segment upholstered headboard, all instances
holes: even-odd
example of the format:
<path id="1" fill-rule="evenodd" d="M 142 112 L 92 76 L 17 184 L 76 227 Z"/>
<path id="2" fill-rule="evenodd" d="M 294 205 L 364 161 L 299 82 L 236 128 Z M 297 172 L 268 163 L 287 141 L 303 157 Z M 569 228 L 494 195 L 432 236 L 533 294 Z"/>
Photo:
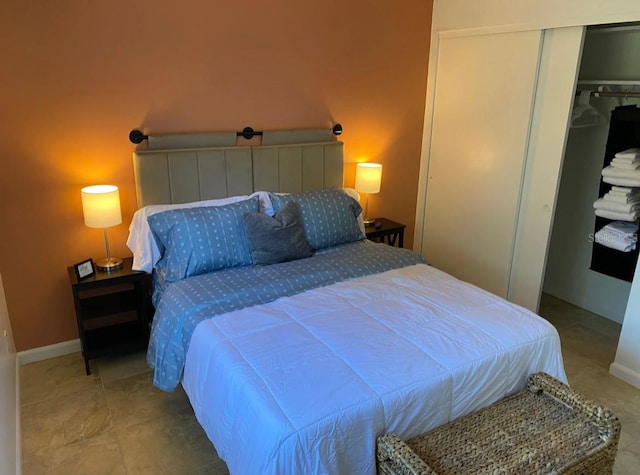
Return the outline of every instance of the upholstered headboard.
<path id="1" fill-rule="evenodd" d="M 138 206 L 179 203 L 250 194 L 255 191 L 268 191 L 293 193 L 318 189 L 343 186 L 343 142 L 331 140 L 331 132 L 322 130 L 264 132 L 261 146 L 235 146 L 236 133 L 172 135 L 150 136 L 148 149 L 135 151 L 133 157 Z"/>

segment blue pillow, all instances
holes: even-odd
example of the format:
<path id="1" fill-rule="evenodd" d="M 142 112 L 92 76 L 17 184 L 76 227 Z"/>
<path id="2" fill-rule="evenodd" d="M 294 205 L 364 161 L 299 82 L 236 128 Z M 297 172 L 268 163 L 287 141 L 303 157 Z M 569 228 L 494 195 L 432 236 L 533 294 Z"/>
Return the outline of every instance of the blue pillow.
<path id="1" fill-rule="evenodd" d="M 177 209 L 163 212 L 150 216 L 148 222 L 163 255 L 156 265 L 156 271 L 167 282 L 174 282 L 184 278 L 226 268 L 252 265 L 252 259 L 243 225 L 243 214 L 259 211 L 259 198 L 255 197 L 244 201 L 222 206 Z"/>
<path id="2" fill-rule="evenodd" d="M 315 250 L 319 250 L 337 245 L 364 239 L 365 237 L 357 222 L 357 217 L 362 211 L 360 204 L 354 199 L 339 189 L 325 189 L 305 193 L 285 195 L 277 195 L 270 192 L 269 196 L 275 211 L 279 211 L 288 201 L 294 201 L 299 205 L 302 216 L 302 222 L 306 239 Z"/>

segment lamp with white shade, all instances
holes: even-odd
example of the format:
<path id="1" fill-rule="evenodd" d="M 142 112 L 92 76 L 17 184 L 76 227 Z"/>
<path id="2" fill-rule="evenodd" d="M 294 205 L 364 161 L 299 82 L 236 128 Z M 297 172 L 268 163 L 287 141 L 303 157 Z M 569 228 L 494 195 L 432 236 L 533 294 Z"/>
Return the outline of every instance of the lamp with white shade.
<path id="1" fill-rule="evenodd" d="M 374 220 L 369 218 L 368 211 L 368 200 L 369 194 L 380 192 L 381 183 L 382 165 L 377 163 L 372 163 L 367 162 L 363 163 L 358 163 L 356 166 L 355 187 L 356 191 L 365 193 L 365 201 L 364 224 L 369 225 L 373 224 Z"/>
<path id="2" fill-rule="evenodd" d="M 113 185 L 96 185 L 83 188 L 81 191 L 84 221 L 87 227 L 103 229 L 107 256 L 106 258 L 96 262 L 97 269 L 108 272 L 120 268 L 123 262 L 121 258 L 111 257 L 107 229 L 109 227 L 115 226 L 122 223 L 121 211 L 118 187 Z"/>

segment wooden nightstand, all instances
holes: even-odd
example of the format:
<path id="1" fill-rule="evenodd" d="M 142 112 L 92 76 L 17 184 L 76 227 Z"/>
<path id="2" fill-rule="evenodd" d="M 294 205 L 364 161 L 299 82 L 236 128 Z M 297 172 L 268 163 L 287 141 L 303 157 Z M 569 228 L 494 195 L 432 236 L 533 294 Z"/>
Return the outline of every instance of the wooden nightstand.
<path id="1" fill-rule="evenodd" d="M 398 247 L 403 247 L 404 243 L 404 230 L 406 227 L 404 224 L 398 223 L 385 218 L 375 218 L 375 223 L 380 223 L 380 227 L 376 227 L 373 223 L 370 225 L 365 227 L 366 237 L 373 241 L 385 243 L 394 246 L 397 240 Z"/>
<path id="2" fill-rule="evenodd" d="M 74 300 L 78 329 L 87 376 L 90 374 L 89 360 L 98 357 L 127 352 L 137 349 L 145 348 L 148 344 L 150 323 L 153 308 L 150 301 L 151 276 L 143 272 L 132 271 L 132 258 L 125 258 L 120 269 L 110 272 L 98 271 L 93 275 L 79 281 L 73 266 L 67 268 Z"/>

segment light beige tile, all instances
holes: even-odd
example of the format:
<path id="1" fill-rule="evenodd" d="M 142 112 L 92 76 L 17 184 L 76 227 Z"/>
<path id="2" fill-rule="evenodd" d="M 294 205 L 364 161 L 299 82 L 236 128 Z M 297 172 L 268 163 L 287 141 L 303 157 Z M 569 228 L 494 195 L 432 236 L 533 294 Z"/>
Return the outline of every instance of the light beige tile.
<path id="1" fill-rule="evenodd" d="M 624 410 L 615 410 L 616 415 L 620 418 L 622 430 L 619 445 L 619 449 L 625 449 L 637 444 L 640 440 L 640 422 L 638 419 L 638 413 Z M 640 457 L 638 460 L 639 472 L 640 470 Z M 636 452 L 640 452 L 637 448 Z"/>
<path id="2" fill-rule="evenodd" d="M 577 313 L 577 308 L 571 304 L 548 294 L 543 294 L 541 300 L 539 311 L 539 314 L 549 321 L 558 329 L 565 328 L 579 322 L 579 317 Z"/>
<path id="3" fill-rule="evenodd" d="M 611 338 L 618 339 L 622 326 L 618 323 L 586 310 L 547 294 L 543 294 L 541 300 L 539 313 L 560 330 L 579 324 L 594 331 L 599 335 L 604 335 Z"/>
<path id="4" fill-rule="evenodd" d="M 99 373 L 103 383 L 107 383 L 134 376 L 151 372 L 151 368 L 146 364 L 146 351 L 136 352 L 121 356 L 96 359 L 96 363 L 99 368 Z"/>
<path id="5" fill-rule="evenodd" d="M 586 327 L 596 332 L 596 334 L 605 336 L 616 340 L 616 345 L 620 334 L 622 326 L 618 323 L 588 311 L 580 308 L 576 308 L 575 312 L 580 320 L 580 323 Z"/>
<path id="6" fill-rule="evenodd" d="M 21 366 L 20 379 L 21 403 L 27 404 L 67 395 L 101 386 L 97 365 L 92 364 L 92 375 L 86 376 L 84 361 L 80 353 L 71 354 Z"/>
<path id="7" fill-rule="evenodd" d="M 132 474 L 176 474 L 201 473 L 206 467 L 213 466 L 219 459 L 214 448 L 192 415 L 169 413 L 161 417 L 121 429 L 116 430 L 128 472 Z"/>
<path id="8" fill-rule="evenodd" d="M 561 336 L 563 357 L 569 382 L 572 388 L 589 398 L 613 410 L 620 419 L 622 428 L 618 455 L 614 469 L 614 474 L 627 475 L 640 473 L 640 390 L 623 382 L 609 374 L 609 365 L 614 361 L 621 325 L 556 298 L 543 294 L 540 313 L 557 327 Z"/>
<path id="9" fill-rule="evenodd" d="M 640 391 L 636 388 L 612 376 L 606 370 L 600 370 L 590 374 L 589 377 L 576 377 L 572 383 L 572 387 L 587 397 L 618 412 L 625 411 L 631 413 L 640 414 Z"/>
<path id="10" fill-rule="evenodd" d="M 112 475 L 127 475 L 126 470 L 118 442 L 114 433 L 105 433 L 84 441 L 54 449 L 48 449 L 40 452 L 36 455 L 27 456 L 23 457 L 22 470 L 23 475 Z"/>
<path id="11" fill-rule="evenodd" d="M 617 338 L 613 338 L 605 335 L 599 334 L 595 332 L 581 323 L 559 330 L 562 346 L 563 353 L 577 355 L 589 360 L 589 363 L 608 371 L 611 364 L 615 359 L 615 354 L 617 346 Z"/>
<path id="12" fill-rule="evenodd" d="M 618 451 L 613 471 L 614 475 L 638 475 L 640 472 L 640 445 L 636 444 L 634 446 L 628 447 Z"/>
<path id="13" fill-rule="evenodd" d="M 572 351 L 568 348 L 563 346 L 562 350 L 564 367 L 571 387 L 573 387 L 576 380 L 592 377 L 596 373 L 604 371 L 602 367 L 592 364 L 589 358 L 576 353 Z"/>
<path id="14" fill-rule="evenodd" d="M 43 451 L 71 444 L 97 436 L 111 429 L 111 422 L 105 398 L 101 388 L 95 388 L 70 394 L 23 406 L 21 410 L 22 440 L 22 450 L 25 455 L 34 455 Z"/>
<path id="15" fill-rule="evenodd" d="M 114 381 L 104 385 L 105 394 L 111 415 L 114 427 L 119 428 L 125 427 L 169 414 L 185 415 L 193 418 L 193 413 L 188 399 L 181 386 L 177 387 L 173 393 L 163 392 L 152 385 L 153 373 L 144 373 L 144 374 Z"/>

